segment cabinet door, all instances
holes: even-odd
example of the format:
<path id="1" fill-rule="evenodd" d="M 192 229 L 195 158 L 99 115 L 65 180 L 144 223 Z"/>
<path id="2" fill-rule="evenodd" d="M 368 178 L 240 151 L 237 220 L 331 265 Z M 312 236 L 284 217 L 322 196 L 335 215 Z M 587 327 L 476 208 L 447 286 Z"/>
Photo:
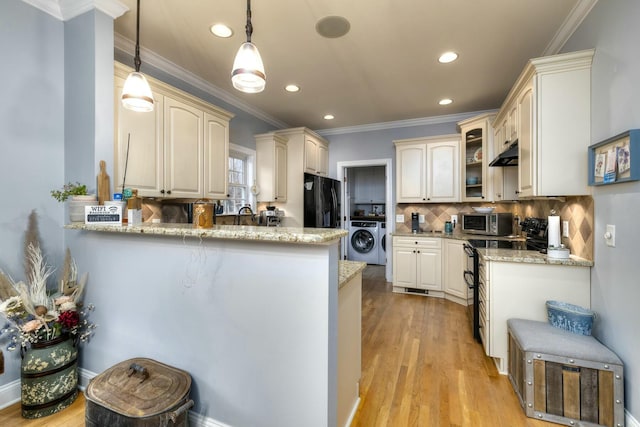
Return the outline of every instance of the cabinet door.
<path id="1" fill-rule="evenodd" d="M 418 276 L 417 287 L 422 289 L 437 290 L 442 290 L 441 271 L 441 251 L 428 249 L 419 248 L 417 251 L 417 274 Z"/>
<path id="2" fill-rule="evenodd" d="M 461 145 L 462 161 L 464 162 L 461 168 L 462 192 L 462 201 L 485 201 L 487 187 L 486 174 L 486 161 L 488 154 L 487 140 L 488 140 L 486 119 L 479 123 L 475 123 L 470 126 L 461 129 L 462 139 Z"/>
<path id="3" fill-rule="evenodd" d="M 442 202 L 459 202 L 459 140 L 429 143 L 426 145 L 427 167 L 427 201 L 439 203 Z"/>
<path id="4" fill-rule="evenodd" d="M 489 167 L 493 183 L 493 190 L 491 200 L 494 201 L 500 201 L 504 200 L 504 167 Z M 494 129 L 494 142 L 493 140 L 494 149 L 491 157 L 494 158 L 503 151 L 503 147 L 505 139 L 505 130 L 503 126 L 499 126 Z"/>
<path id="5" fill-rule="evenodd" d="M 416 287 L 417 279 L 416 247 L 398 247 L 394 246 L 393 251 L 393 282 L 394 286 L 407 287 L 413 288 Z"/>
<path id="6" fill-rule="evenodd" d="M 204 117 L 204 157 L 205 161 L 204 168 L 204 197 L 219 199 L 227 197 L 228 177 L 228 121 L 223 120 L 216 116 L 209 113 L 205 112 Z"/>
<path id="7" fill-rule="evenodd" d="M 304 151 L 304 169 L 306 173 L 317 174 L 318 152 L 318 144 L 316 140 L 310 137 L 305 136 Z"/>
<path id="8" fill-rule="evenodd" d="M 275 189 L 274 200 L 280 202 L 286 201 L 287 197 L 287 148 L 285 144 L 277 142 L 275 145 Z"/>
<path id="9" fill-rule="evenodd" d="M 444 288 L 445 292 L 466 301 L 469 297 L 469 291 L 463 276 L 466 266 L 467 256 L 463 248 L 464 242 L 460 241 L 444 240 L 444 252 L 443 256 L 444 274 Z"/>
<path id="10" fill-rule="evenodd" d="M 533 125 L 533 88 L 530 84 L 522 93 L 518 99 L 519 123 L 520 127 L 519 132 L 519 167 L 519 196 L 530 196 L 534 195 L 535 190 L 534 186 L 536 169 L 535 164 Z"/>
<path id="11" fill-rule="evenodd" d="M 120 78 L 115 78 L 115 90 L 116 122 L 114 174 L 113 180 L 114 192 L 121 192 L 123 187 L 123 179 L 125 187 L 138 189 L 139 196 L 152 197 L 159 197 L 163 188 L 164 161 L 163 156 L 163 99 L 162 95 L 155 94 L 155 106 L 154 111 L 144 113 L 131 111 L 123 107 L 120 100 L 124 80 Z"/>
<path id="12" fill-rule="evenodd" d="M 414 144 L 412 145 L 397 146 L 396 151 L 396 162 L 397 198 L 397 203 L 422 202 L 426 201 L 426 176 L 425 172 L 426 166 L 426 144 Z"/>
<path id="13" fill-rule="evenodd" d="M 180 197 L 189 197 L 194 198 L 203 197 L 203 125 L 204 115 L 201 110 L 166 96 L 164 108 L 165 114 L 164 128 L 165 138 L 164 154 L 165 162 L 165 170 L 164 187 L 165 195 L 173 198 Z"/>
<path id="14" fill-rule="evenodd" d="M 323 176 L 328 176 L 329 151 L 328 146 L 323 143 L 319 143 L 318 147 L 317 170 L 317 174 Z"/>

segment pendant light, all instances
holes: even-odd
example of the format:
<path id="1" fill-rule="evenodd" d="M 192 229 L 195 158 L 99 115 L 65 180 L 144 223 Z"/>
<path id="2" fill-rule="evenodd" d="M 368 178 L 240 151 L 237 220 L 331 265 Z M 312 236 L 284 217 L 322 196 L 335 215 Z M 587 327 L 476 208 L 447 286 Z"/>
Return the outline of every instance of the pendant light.
<path id="1" fill-rule="evenodd" d="M 136 36 L 136 41 L 134 61 L 135 71 L 130 73 L 125 82 L 121 98 L 123 107 L 138 112 L 149 112 L 154 110 L 154 101 L 150 87 L 146 79 L 143 74 L 139 72 L 141 64 L 139 42 L 140 12 L 140 0 L 137 1 Z"/>
<path id="2" fill-rule="evenodd" d="M 266 83 L 266 77 L 262 60 L 257 48 L 251 41 L 252 30 L 250 0 L 247 0 L 247 20 L 246 27 L 247 42 L 243 43 L 238 51 L 234 61 L 232 75 L 232 83 L 235 88 L 243 92 L 250 93 L 257 93 L 264 90 Z"/>

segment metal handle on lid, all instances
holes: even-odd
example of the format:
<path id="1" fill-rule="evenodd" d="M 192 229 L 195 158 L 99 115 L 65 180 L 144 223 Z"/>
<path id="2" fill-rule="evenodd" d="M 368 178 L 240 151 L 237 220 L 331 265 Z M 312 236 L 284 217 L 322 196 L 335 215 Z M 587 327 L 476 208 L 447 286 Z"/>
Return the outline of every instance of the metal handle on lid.
<path id="1" fill-rule="evenodd" d="M 128 375 L 126 376 L 130 377 L 135 374 L 138 375 L 142 376 L 140 383 L 144 382 L 145 380 L 149 378 L 149 374 L 148 370 L 144 367 L 136 363 L 132 363 L 129 368 Z"/>

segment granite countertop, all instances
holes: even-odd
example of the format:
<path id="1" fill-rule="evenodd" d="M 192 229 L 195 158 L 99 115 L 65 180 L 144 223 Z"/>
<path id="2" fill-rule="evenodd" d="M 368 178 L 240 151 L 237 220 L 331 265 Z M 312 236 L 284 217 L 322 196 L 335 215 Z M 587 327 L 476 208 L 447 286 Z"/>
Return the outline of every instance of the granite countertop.
<path id="1" fill-rule="evenodd" d="M 341 260 L 340 259 L 338 263 L 339 271 L 339 288 L 345 285 L 345 284 L 359 273 L 363 271 L 367 264 L 364 262 Z"/>
<path id="2" fill-rule="evenodd" d="M 342 229 L 275 227 L 221 225 L 214 225 L 211 229 L 195 228 L 190 224 L 151 224 L 145 223 L 137 225 L 104 225 L 94 224 L 88 225 L 81 222 L 66 224 L 66 229 L 102 232 L 137 234 L 221 239 L 306 244 L 325 244 L 333 242 L 342 237 L 347 236 L 348 232 Z"/>
<path id="3" fill-rule="evenodd" d="M 550 258 L 545 254 L 532 250 L 497 249 L 491 248 L 477 248 L 479 255 L 489 261 L 508 262 L 539 264 L 545 264 L 592 267 L 594 265 L 593 261 L 571 255 L 569 259 L 556 259 Z M 484 236 L 475 234 L 456 233 L 448 234 L 438 231 L 414 233 L 408 232 L 399 232 L 392 233 L 393 236 L 406 237 L 418 237 L 430 238 L 437 237 L 445 239 L 463 240 L 478 239 L 485 239 L 513 241 L 526 241 L 525 237 Z"/>
<path id="4" fill-rule="evenodd" d="M 571 254 L 569 259 L 558 259 L 550 258 L 545 254 L 532 250 L 495 249 L 491 248 L 476 248 L 480 257 L 488 261 L 507 262 L 535 264 L 544 264 L 587 267 L 591 267 L 595 264 L 592 261 L 572 255 Z"/>

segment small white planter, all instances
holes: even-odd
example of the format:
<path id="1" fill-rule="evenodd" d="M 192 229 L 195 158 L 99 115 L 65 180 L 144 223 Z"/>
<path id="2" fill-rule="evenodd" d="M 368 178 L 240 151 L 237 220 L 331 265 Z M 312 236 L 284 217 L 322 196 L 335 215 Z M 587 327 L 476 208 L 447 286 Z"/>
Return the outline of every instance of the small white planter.
<path id="1" fill-rule="evenodd" d="M 71 222 L 84 222 L 85 218 L 85 206 L 96 205 L 98 204 L 96 195 L 79 195 L 77 196 L 73 196 L 69 201 L 69 213 Z"/>

